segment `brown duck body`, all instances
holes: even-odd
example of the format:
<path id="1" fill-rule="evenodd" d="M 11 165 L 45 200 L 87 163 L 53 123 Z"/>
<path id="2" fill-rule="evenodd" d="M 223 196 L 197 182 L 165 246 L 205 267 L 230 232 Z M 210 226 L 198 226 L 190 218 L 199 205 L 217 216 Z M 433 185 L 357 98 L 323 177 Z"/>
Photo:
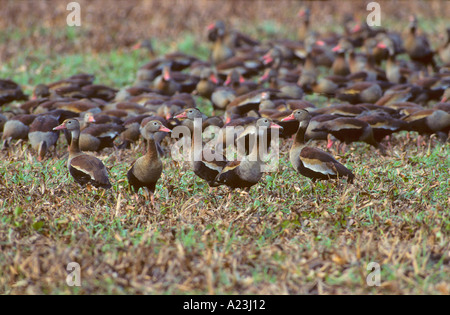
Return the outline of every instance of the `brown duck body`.
<path id="1" fill-rule="evenodd" d="M 348 117 L 341 117 L 325 122 L 317 127 L 314 131 L 326 131 L 331 134 L 339 140 L 348 144 L 355 142 L 364 142 L 373 146 L 379 149 L 384 152 L 383 147 L 375 140 L 372 129 L 369 123 L 363 121 L 356 118 Z"/>
<path id="2" fill-rule="evenodd" d="M 191 108 L 186 110 L 181 114 L 175 117 L 178 119 L 185 119 L 186 117 L 189 123 L 183 124 L 188 127 L 191 132 L 192 145 L 191 146 L 191 165 L 195 174 L 207 182 L 210 187 L 217 187 L 215 180 L 218 175 L 223 169 L 226 166 L 227 162 L 223 155 L 218 156 L 216 151 L 212 149 L 208 152 L 205 149 L 202 143 L 200 148 L 201 152 L 201 156 L 196 155 L 197 150 L 196 149 L 195 137 L 194 134 L 195 130 L 194 119 L 202 119 L 202 124 L 197 132 L 202 132 L 207 124 L 207 121 L 215 117 L 208 118 L 196 108 Z M 207 159 L 208 153 L 212 155 L 216 159 Z M 219 127 L 223 127 L 223 123 L 215 126 Z"/>
<path id="3" fill-rule="evenodd" d="M 348 177 L 349 182 L 353 182 L 354 174 L 332 156 L 326 152 L 316 148 L 307 147 L 304 140 L 306 131 L 308 127 L 310 116 L 305 110 L 298 110 L 285 120 L 292 120 L 297 119 L 300 123 L 295 139 L 290 151 L 290 161 L 294 169 L 302 175 L 311 179 L 314 181 L 319 180 L 326 180 L 343 177 Z"/>
<path id="4" fill-rule="evenodd" d="M 47 115 L 42 116 L 38 116 L 33 122 L 30 127 L 28 138 L 34 150 L 38 151 L 38 160 L 41 161 L 45 156 L 47 151 L 50 147 L 55 146 L 60 134 L 52 129 L 58 126 L 58 121 L 55 117 Z"/>
<path id="5" fill-rule="evenodd" d="M 415 16 L 410 16 L 410 22 L 409 31 L 405 39 L 404 46 L 407 53 L 411 60 L 424 66 L 431 65 L 436 68 L 434 57 L 435 52 L 432 50 L 428 40 L 424 35 L 420 36 L 416 34 L 417 26 L 417 20 Z"/>
<path id="6" fill-rule="evenodd" d="M 26 101 L 27 99 L 28 101 L 28 96 L 25 95 L 22 90 L 18 84 L 10 80 L 8 80 L 0 79 L 0 106 L 4 106 L 3 105 L 11 102 L 17 100 L 17 101 L 22 100 Z"/>
<path id="7" fill-rule="evenodd" d="M 140 188 L 146 187 L 152 194 L 155 190 L 157 181 L 158 181 L 162 173 L 163 166 L 161 161 L 158 156 L 156 145 L 154 140 L 148 140 L 148 149 L 147 153 L 136 161 L 128 172 L 127 177 L 130 185 L 136 193 Z"/>
<path id="8" fill-rule="evenodd" d="M 13 117 L 7 121 L 4 125 L 2 138 L 7 146 L 11 140 L 20 140 L 18 139 L 26 140 L 28 136 L 29 131 L 29 127 L 37 116 L 35 115 L 26 114 L 22 115 L 18 115 Z"/>
<path id="9" fill-rule="evenodd" d="M 69 158 L 67 164 L 68 164 L 69 172 L 77 183 L 83 186 L 90 184 L 96 187 L 108 189 L 111 188 L 111 184 L 109 180 L 107 171 L 103 163 L 96 157 L 83 153 L 79 147 L 80 125 L 77 119 L 68 119 L 61 125 L 53 129 L 55 130 L 68 129 L 71 133 L 71 143 L 69 149 Z"/>
<path id="10" fill-rule="evenodd" d="M 153 196 L 157 182 L 161 176 L 163 168 L 163 165 L 158 153 L 155 140 L 155 133 L 161 131 L 166 132 L 170 132 L 170 130 L 164 127 L 160 121 L 152 120 L 146 124 L 142 130 L 142 134 L 148 143 L 147 152 L 146 154 L 135 161 L 127 173 L 127 177 L 131 188 L 137 193 L 140 188 L 147 188 L 151 195 L 153 203 Z"/>
<path id="11" fill-rule="evenodd" d="M 244 157 L 242 160 L 228 162 L 227 164 L 219 174 L 215 180 L 216 185 L 225 185 L 233 189 L 239 188 L 244 189 L 248 189 L 258 183 L 261 179 L 263 174 L 262 169 L 263 163 L 259 155 L 260 139 L 256 139 L 256 144 L 254 144 L 249 155 Z M 261 136 L 259 127 L 276 128 L 282 128 L 279 125 L 275 124 L 269 118 L 262 118 L 257 121 L 256 126 L 257 133 L 255 134 L 260 138 Z M 268 130 L 264 131 L 268 133 Z"/>

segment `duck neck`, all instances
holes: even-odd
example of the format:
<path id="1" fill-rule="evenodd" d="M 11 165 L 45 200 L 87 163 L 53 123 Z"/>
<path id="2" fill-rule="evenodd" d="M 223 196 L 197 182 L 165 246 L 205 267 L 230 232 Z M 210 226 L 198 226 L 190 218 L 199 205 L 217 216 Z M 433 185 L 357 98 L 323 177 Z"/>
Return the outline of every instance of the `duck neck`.
<path id="1" fill-rule="evenodd" d="M 305 126 L 299 126 L 299 128 L 295 136 L 293 147 L 294 148 L 301 147 L 305 145 L 305 135 L 307 127 L 307 125 Z"/>
<path id="2" fill-rule="evenodd" d="M 252 162 L 260 163 L 262 161 L 261 158 L 260 146 L 263 141 L 267 143 L 268 131 L 269 130 L 265 129 L 261 131 L 258 131 L 254 140 L 254 142 L 249 153 L 249 161 Z"/>
<path id="3" fill-rule="evenodd" d="M 81 152 L 80 147 L 79 149 L 79 144 L 80 130 L 72 130 L 71 133 L 71 143 L 69 149 L 69 156 L 74 156 L 80 154 Z"/>
<path id="4" fill-rule="evenodd" d="M 154 134 L 151 134 L 147 139 L 147 149 L 146 158 L 152 160 L 158 159 L 158 154 L 156 144 L 154 137 Z"/>
<path id="5" fill-rule="evenodd" d="M 190 131 L 191 135 L 191 150 L 190 154 L 191 162 L 200 160 L 202 157 L 203 144 L 202 137 L 202 125 L 197 125 L 199 124 L 192 120 L 189 120 L 189 122 L 187 125 Z M 204 121 L 202 119 L 200 122 Z"/>

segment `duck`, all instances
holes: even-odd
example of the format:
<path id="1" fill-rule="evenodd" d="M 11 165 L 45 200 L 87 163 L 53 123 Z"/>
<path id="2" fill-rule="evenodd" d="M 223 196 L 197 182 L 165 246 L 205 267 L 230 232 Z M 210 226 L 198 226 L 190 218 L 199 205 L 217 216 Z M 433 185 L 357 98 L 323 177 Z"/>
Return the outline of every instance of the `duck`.
<path id="1" fill-rule="evenodd" d="M 201 71 L 200 75 L 200 79 L 198 82 L 195 90 L 197 95 L 198 95 L 211 101 L 211 97 L 213 93 L 217 87 L 219 83 L 219 81 L 213 70 L 210 68 L 205 68 Z"/>
<path id="2" fill-rule="evenodd" d="M 297 32 L 298 37 L 297 35 L 299 41 L 305 41 L 310 32 L 310 27 L 309 29 L 310 23 L 310 15 L 311 17 L 310 9 L 306 7 L 307 8 L 301 8 L 298 13 L 297 16 L 300 18 L 302 23 Z"/>
<path id="3" fill-rule="evenodd" d="M 385 47 L 388 49 L 388 57 L 386 63 L 386 77 L 390 83 L 401 84 L 408 82 L 408 78 L 411 74 L 411 70 L 400 65 L 398 63 L 396 59 L 396 55 L 393 48 L 392 44 L 385 45 L 384 43 L 379 43 L 378 46 Z"/>
<path id="4" fill-rule="evenodd" d="M 2 143 L 5 148 L 9 146 L 12 140 L 28 140 L 29 127 L 37 116 L 33 114 L 21 114 L 10 118 L 4 125 L 2 138 L 4 142 Z"/>
<path id="5" fill-rule="evenodd" d="M 254 82 L 250 81 L 246 81 L 244 77 L 237 71 L 233 69 L 228 75 L 224 83 L 224 86 L 228 86 L 228 87 L 232 88 L 237 96 L 241 96 L 257 89 L 258 88 L 258 84 Z"/>
<path id="6" fill-rule="evenodd" d="M 59 132 L 52 129 L 59 125 L 58 118 L 51 115 L 41 115 L 36 117 L 29 127 L 28 138 L 30 142 L 33 149 L 37 151 L 38 161 L 43 161 L 48 151 L 51 147 L 56 146 L 59 136 Z"/>
<path id="7" fill-rule="evenodd" d="M 28 100 L 28 96 L 24 94 L 24 93 L 19 85 L 15 82 L 11 80 L 1 79 L 0 80 L 0 106 L 2 106 L 9 103 L 13 101 L 26 101 Z"/>
<path id="8" fill-rule="evenodd" d="M 199 119 L 202 123 L 200 133 L 208 126 L 215 126 L 219 128 L 223 127 L 223 123 L 221 120 L 215 121 L 215 117 L 211 117 L 209 118 L 196 108 L 190 108 L 175 117 L 177 119 L 185 119 L 189 123 L 183 124 L 189 128 L 191 135 L 191 144 L 190 161 L 192 169 L 196 175 L 207 182 L 210 188 L 218 186 L 215 180 L 218 175 L 227 164 L 226 158 L 220 153 L 214 149 L 204 147 L 202 142 L 200 148 L 198 145 L 195 141 L 198 137 L 195 137 L 195 125 L 194 120 Z"/>
<path id="9" fill-rule="evenodd" d="M 153 115 L 147 114 L 141 114 L 143 115 L 132 116 L 126 119 L 123 124 L 124 129 L 120 135 L 121 143 L 118 148 L 121 149 L 126 149 L 130 147 L 131 143 L 135 143 L 135 142 L 139 141 L 141 134 L 140 130 L 141 126 L 141 122 L 146 118 Z"/>
<path id="10" fill-rule="evenodd" d="M 8 117 L 2 114 L 0 114 L 0 133 L 3 133 L 4 127 L 4 126 L 8 120 Z"/>
<path id="11" fill-rule="evenodd" d="M 237 97 L 233 101 L 229 103 L 226 109 L 226 112 L 238 115 L 242 117 L 252 111 L 257 111 L 262 101 L 267 100 L 271 98 L 271 93 L 274 90 L 268 89 L 258 89 Z"/>
<path id="12" fill-rule="evenodd" d="M 407 124 L 406 130 L 410 131 L 414 131 L 422 135 L 431 136 L 429 135 L 436 134 L 444 143 L 448 137 L 450 130 L 450 113 L 440 109 L 435 109 L 424 109 L 416 111 L 405 117 L 403 119 Z"/>
<path id="13" fill-rule="evenodd" d="M 332 49 L 333 52 L 335 52 L 336 56 L 331 68 L 333 74 L 335 75 L 346 76 L 350 74 L 350 69 L 348 63 L 346 59 L 346 51 L 339 44 Z"/>
<path id="14" fill-rule="evenodd" d="M 156 187 L 156 185 L 161 176 L 163 168 L 163 164 L 158 154 L 155 139 L 155 134 L 158 132 L 171 132 L 171 130 L 166 127 L 158 120 L 150 120 L 141 130 L 142 135 L 147 141 L 147 153 L 143 156 L 137 159 L 131 166 L 127 173 L 127 177 L 130 188 L 134 192 L 137 200 L 137 194 L 140 188 L 147 188 L 148 192 L 150 195 L 152 205 L 155 206 L 154 194 Z"/>
<path id="15" fill-rule="evenodd" d="M 372 129 L 374 138 L 376 142 L 381 142 L 384 138 L 402 130 L 405 130 L 407 124 L 401 119 L 395 118 L 390 115 L 384 111 L 371 111 L 360 114 L 357 118 L 368 123 Z"/>
<path id="16" fill-rule="evenodd" d="M 356 118 L 350 117 L 340 117 L 335 119 L 324 122 L 318 125 L 314 131 L 325 131 L 332 135 L 340 141 L 337 152 L 340 148 L 341 143 L 349 144 L 355 142 L 363 142 L 368 144 L 378 149 L 383 155 L 386 153 L 383 145 L 376 141 L 374 137 L 373 131 L 369 123 L 365 121 Z"/>
<path id="17" fill-rule="evenodd" d="M 240 188 L 248 191 L 253 186 L 257 184 L 261 179 L 263 175 L 262 167 L 264 163 L 261 159 L 260 152 L 261 141 L 257 141 L 268 132 L 268 129 L 281 129 L 282 127 L 268 118 L 259 118 L 256 123 L 256 131 L 254 134 L 256 137 L 256 144 L 253 145 L 251 149 L 250 154 L 245 156 L 240 160 L 229 161 L 219 174 L 217 176 L 215 180 L 215 185 L 224 185 L 232 189 Z"/>
<path id="18" fill-rule="evenodd" d="M 302 175 L 312 180 L 313 184 L 317 180 L 327 180 L 346 177 L 349 183 L 353 183 L 355 176 L 349 169 L 339 162 L 330 154 L 317 148 L 307 146 L 305 142 L 305 134 L 312 116 L 307 110 L 295 110 L 291 115 L 283 119 L 283 121 L 290 121 L 297 120 L 299 123 L 299 127 L 289 153 L 291 163 L 293 168 Z M 314 192 L 314 187 L 312 184 L 312 189 Z"/>
<path id="19" fill-rule="evenodd" d="M 153 88 L 159 93 L 166 96 L 172 96 L 178 92 L 181 91 L 181 84 L 174 80 L 171 73 L 170 66 L 166 65 L 167 66 L 164 66 L 162 71 L 162 75 L 158 77 L 155 79 Z"/>
<path id="20" fill-rule="evenodd" d="M 339 89 L 336 93 L 335 97 L 340 100 L 349 102 L 350 104 L 367 103 L 376 103 L 383 95 L 383 91 L 380 86 L 380 85 L 374 82 L 360 82 L 351 84 L 343 88 Z"/>
<path id="21" fill-rule="evenodd" d="M 450 66 L 450 27 L 446 29 L 446 32 L 445 41 L 441 47 L 439 47 L 438 52 L 439 56 L 441 60 L 446 66 Z"/>
<path id="22" fill-rule="evenodd" d="M 274 69 L 268 68 L 259 81 L 260 84 L 265 81 L 269 81 L 269 88 L 273 90 L 277 90 L 280 92 L 276 92 L 276 98 L 297 99 L 302 99 L 304 92 L 302 88 L 295 83 L 286 82 L 278 78 L 278 72 Z"/>
<path id="23" fill-rule="evenodd" d="M 95 123 L 95 118 L 92 119 L 94 123 L 87 127 L 82 130 L 80 135 L 79 144 L 81 151 L 93 151 L 98 152 L 108 147 L 114 147 L 114 141 L 125 129 L 122 124 L 110 123 L 103 123 L 99 124 Z"/>
<path id="24" fill-rule="evenodd" d="M 71 134 L 71 141 L 69 149 L 69 155 L 67 164 L 69 172 L 75 181 L 81 186 L 91 185 L 97 188 L 110 189 L 112 186 L 109 180 L 107 169 L 101 160 L 94 156 L 85 153 L 81 151 L 79 146 L 80 130 L 80 122 L 76 119 L 67 119 L 60 125 L 52 129 L 55 130 L 63 130 L 67 129 Z"/>
<path id="25" fill-rule="evenodd" d="M 409 19 L 410 23 L 408 32 L 404 41 L 404 47 L 407 54 L 413 62 L 422 66 L 422 68 L 431 65 L 436 72 L 437 69 L 434 59 L 435 52 L 432 49 L 427 37 L 424 35 L 419 36 L 417 33 L 417 17 L 414 15 L 410 15 Z"/>
<path id="26" fill-rule="evenodd" d="M 209 30 L 208 38 L 214 42 L 211 51 L 210 59 L 212 63 L 216 65 L 234 56 L 235 54 L 233 43 L 227 42 L 227 32 L 225 23 L 221 20 L 215 21 L 215 23 L 208 26 L 208 32 Z"/>

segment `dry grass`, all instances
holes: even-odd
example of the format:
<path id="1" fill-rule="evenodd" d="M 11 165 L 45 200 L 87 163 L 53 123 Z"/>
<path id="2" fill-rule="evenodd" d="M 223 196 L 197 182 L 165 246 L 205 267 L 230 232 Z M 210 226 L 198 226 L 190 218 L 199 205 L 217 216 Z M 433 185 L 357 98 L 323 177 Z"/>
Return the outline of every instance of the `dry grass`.
<path id="1" fill-rule="evenodd" d="M 1 170 L 3 181 L 0 187 L 1 239 L 0 292 L 10 294 L 104 293 L 187 294 L 364 294 L 368 293 L 401 294 L 449 294 L 450 259 L 448 195 L 449 189 L 449 146 L 434 142 L 429 157 L 426 149 L 402 144 L 405 135 L 399 137 L 395 148 L 385 159 L 361 144 L 346 155 L 346 164 L 353 169 L 358 179 L 355 185 L 325 183 L 317 185 L 319 199 L 311 195 L 309 181 L 294 173 L 283 156 L 279 172 L 270 174 L 246 196 L 236 192 L 228 199 L 228 190 L 222 187 L 209 196 L 208 187 L 189 170 L 166 158 L 164 175 L 158 185 L 159 210 L 151 209 L 148 201 L 135 202 L 127 191 L 126 170 L 137 153 L 132 151 L 108 152 L 101 156 L 109 168 L 114 187 L 112 192 L 104 194 L 79 188 L 66 173 L 64 159 L 52 159 L 40 165 L 29 150 L 19 145 L 12 154 L 2 157 Z M 73 261 L 81 265 L 82 288 L 70 288 L 65 283 L 67 264 Z M 366 284 L 368 262 L 378 262 L 381 267 L 381 287 L 371 287 Z M 65 150 L 58 148 L 61 156 Z"/>

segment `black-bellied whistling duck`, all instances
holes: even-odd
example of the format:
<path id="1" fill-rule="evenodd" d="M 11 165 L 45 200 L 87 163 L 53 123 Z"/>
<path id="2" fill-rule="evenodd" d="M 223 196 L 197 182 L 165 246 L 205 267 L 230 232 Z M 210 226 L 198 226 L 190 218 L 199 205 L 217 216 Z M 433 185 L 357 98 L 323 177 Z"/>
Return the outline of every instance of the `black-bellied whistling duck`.
<path id="1" fill-rule="evenodd" d="M 298 13 L 297 15 L 301 20 L 301 25 L 298 30 L 297 34 L 298 36 L 298 40 L 303 41 L 306 39 L 309 34 L 310 16 L 310 9 L 308 8 L 301 8 Z"/>
<path id="2" fill-rule="evenodd" d="M 211 96 L 211 101 L 215 110 L 225 110 L 231 102 L 232 102 L 236 99 L 237 95 L 236 96 L 236 91 L 229 87 L 223 87 L 223 86 L 215 89 Z"/>
<path id="3" fill-rule="evenodd" d="M 312 116 L 305 110 L 296 110 L 288 117 L 283 121 L 296 120 L 299 122 L 299 128 L 296 134 L 294 141 L 290 150 L 290 161 L 294 169 L 302 175 L 311 179 L 313 183 L 317 180 L 326 180 L 344 177 L 347 177 L 349 182 L 352 183 L 355 177 L 353 173 L 328 153 L 316 148 L 306 146 L 305 139 L 305 134 Z M 313 185 L 311 190 L 314 190 Z"/>
<path id="4" fill-rule="evenodd" d="M 141 131 L 142 135 L 147 141 L 147 153 L 143 156 L 137 159 L 132 165 L 127 174 L 128 181 L 130 186 L 134 191 L 136 195 L 140 188 L 147 188 L 150 195 L 152 205 L 154 205 L 154 193 L 157 182 L 162 174 L 163 166 L 162 162 L 157 151 L 155 139 L 155 133 L 160 132 L 171 132 L 171 130 L 167 128 L 158 120 L 152 120 L 143 127 Z"/>
<path id="5" fill-rule="evenodd" d="M 332 65 L 331 69 L 333 74 L 336 75 L 346 76 L 350 74 L 350 69 L 348 63 L 346 59 L 346 51 L 341 46 L 337 45 L 331 50 L 336 53 L 336 57 Z"/>
<path id="6" fill-rule="evenodd" d="M 233 70 L 228 75 L 224 83 L 225 86 L 229 86 L 230 87 L 235 91 L 237 96 L 240 96 L 246 94 L 255 90 L 258 88 L 258 84 L 254 82 L 250 81 L 246 81 L 244 77 L 237 71 Z"/>
<path id="7" fill-rule="evenodd" d="M 28 138 L 30 142 L 32 147 L 38 154 L 38 161 L 42 161 L 45 157 L 46 154 L 51 147 L 56 145 L 56 143 L 59 137 L 59 132 L 52 129 L 59 125 L 59 121 L 56 117 L 49 115 L 43 115 L 35 118 L 29 129 Z"/>
<path id="8" fill-rule="evenodd" d="M 251 187 L 259 182 L 263 175 L 262 168 L 264 162 L 261 160 L 260 151 L 259 149 L 262 143 L 259 139 L 263 138 L 270 128 L 280 129 L 281 127 L 273 122 L 271 119 L 265 118 L 260 118 L 256 123 L 256 141 L 252 148 L 248 156 L 244 156 L 242 160 L 228 162 L 221 172 L 217 176 L 214 182 L 218 185 L 225 185 L 233 189 L 238 188 L 247 190 Z"/>
<path id="9" fill-rule="evenodd" d="M 31 99 L 34 100 L 44 98 L 48 98 L 52 95 L 48 86 L 44 84 L 39 84 L 35 86 L 33 90 Z"/>
<path id="10" fill-rule="evenodd" d="M 305 61 L 303 65 L 302 71 L 298 81 L 297 84 L 301 87 L 306 91 L 311 91 L 311 85 L 312 85 L 317 82 L 318 73 L 314 59 L 309 51 L 306 56 Z"/>
<path id="11" fill-rule="evenodd" d="M 450 100 L 450 87 L 448 87 L 445 91 L 440 102 L 443 103 L 449 102 Z"/>
<path id="12" fill-rule="evenodd" d="M 236 97 L 226 108 L 227 112 L 231 112 L 232 114 L 236 114 L 242 116 L 246 115 L 249 111 L 257 111 L 261 102 L 265 100 L 270 99 L 271 95 L 271 90 L 273 93 L 273 90 L 267 89 L 258 89 L 240 96 Z"/>
<path id="13" fill-rule="evenodd" d="M 220 155 L 212 148 L 207 149 L 203 147 L 203 143 L 195 144 L 196 138 L 194 133 L 197 131 L 201 133 L 208 124 L 208 120 L 214 119 L 215 117 L 209 118 L 196 108 L 189 108 L 174 118 L 181 119 L 185 119 L 189 123 L 183 124 L 188 127 L 191 133 L 191 143 L 190 162 L 194 172 L 196 175 L 206 181 L 210 187 L 216 187 L 215 179 L 225 166 L 227 163 L 226 159 L 221 153 Z M 196 131 L 194 120 L 199 119 L 202 123 Z M 214 122 L 212 125 L 219 127 L 224 123 L 217 125 Z"/>
<path id="14" fill-rule="evenodd" d="M 0 132 L 2 133 L 4 129 L 4 126 L 8 120 L 8 117 L 2 114 L 0 114 Z"/>
<path id="15" fill-rule="evenodd" d="M 224 125 L 218 135 L 217 140 L 216 149 L 222 152 L 226 150 L 230 144 L 235 144 L 236 138 L 248 127 L 256 124 L 258 117 L 246 116 L 248 117 L 243 117 L 239 115 L 230 115 L 229 112 L 226 112 L 225 115 L 226 120 Z"/>
<path id="16" fill-rule="evenodd" d="M 357 82 L 359 83 L 350 84 L 349 86 L 339 89 L 336 93 L 336 98 L 337 98 L 343 101 L 346 101 L 352 104 L 365 103 L 375 103 L 383 96 L 383 92 L 381 88 L 377 83 L 373 82 Z"/>
<path id="17" fill-rule="evenodd" d="M 450 130 L 450 113 L 439 109 L 425 109 L 416 111 L 402 119 L 408 124 L 406 130 L 418 132 L 421 135 L 425 135 L 429 136 L 433 134 L 437 134 L 439 138 L 443 141 L 447 140 Z"/>
<path id="18" fill-rule="evenodd" d="M 226 37 L 227 33 L 225 23 L 219 20 L 207 27 L 210 34 L 208 38 L 214 42 L 211 52 L 210 58 L 212 63 L 216 65 L 234 56 L 234 46 L 230 43 L 226 41 Z"/>
<path id="19" fill-rule="evenodd" d="M 147 93 L 155 93 L 155 91 L 148 87 L 132 86 L 130 87 L 126 87 L 121 89 L 117 92 L 113 101 L 114 102 L 121 102 L 130 100 L 133 97 L 139 96 L 139 95 Z"/>
<path id="20" fill-rule="evenodd" d="M 431 46 L 426 36 L 424 35 L 419 35 L 416 33 L 417 29 L 417 20 L 416 16 L 412 15 L 409 18 L 410 22 L 409 26 L 409 30 L 406 37 L 404 41 L 404 47 L 406 52 L 412 61 L 426 67 L 426 66 L 431 65 L 436 71 L 436 64 L 434 60 L 434 56 L 435 52 L 431 48 Z"/>
<path id="21" fill-rule="evenodd" d="M 440 58 L 442 61 L 446 66 L 450 66 L 450 28 L 446 28 L 446 33 L 444 38 L 444 42 L 442 46 L 438 49 L 438 53 Z"/>
<path id="22" fill-rule="evenodd" d="M 200 79 L 197 85 L 195 90 L 197 94 L 209 100 L 211 99 L 212 94 L 215 90 L 217 87 L 219 83 L 219 81 L 213 70 L 210 68 L 206 68 L 201 71 L 200 75 Z"/>
<path id="23" fill-rule="evenodd" d="M 169 133 L 165 132 L 160 131 L 155 133 L 154 138 L 158 153 L 160 157 L 163 157 L 165 154 L 164 150 L 161 144 L 163 140 L 168 134 Z M 166 127 L 167 126 L 169 126 L 168 121 L 165 119 L 161 117 L 157 116 L 150 116 L 143 119 L 142 120 L 140 126 L 140 132 L 146 126 L 148 122 L 156 120 Z"/>
<path id="24" fill-rule="evenodd" d="M 320 114 L 312 117 L 309 122 L 308 126 L 305 132 L 305 141 L 314 140 L 321 140 L 325 141 L 329 140 L 328 133 L 327 131 L 316 131 L 316 128 L 321 124 L 327 121 L 329 121 L 343 116 L 336 114 Z M 332 141 L 329 141 L 327 148 L 328 147 L 329 149 L 332 145 Z M 294 121 L 298 123 L 298 121 L 296 120 L 287 120 L 287 122 L 294 122 Z M 297 129 L 298 131 L 298 126 Z"/>
<path id="25" fill-rule="evenodd" d="M 167 65 L 163 67 L 162 75 L 155 79 L 153 88 L 160 93 L 164 95 L 171 96 L 180 91 L 181 89 L 181 84 L 175 81 L 172 77 L 170 67 Z"/>
<path id="26" fill-rule="evenodd" d="M 261 83 L 267 80 L 269 83 L 269 88 L 276 90 L 280 91 L 275 93 L 277 98 L 300 99 L 303 97 L 304 93 L 303 89 L 295 83 L 284 82 L 278 78 L 278 72 L 274 69 L 267 69 L 265 74 L 260 78 L 259 83 Z"/>
<path id="27" fill-rule="evenodd" d="M 157 56 L 156 55 L 153 45 L 152 40 L 148 38 L 138 41 L 132 48 L 132 50 L 144 49 L 148 52 L 150 57 L 153 59 Z"/>
<path id="28" fill-rule="evenodd" d="M 382 45 L 378 45 L 378 39 L 375 37 L 366 38 L 364 42 L 364 50 L 368 56 L 369 55 L 370 55 L 373 61 L 377 66 L 381 65 L 382 61 L 386 60 L 388 56 L 388 51 L 386 47 Z"/>
<path id="29" fill-rule="evenodd" d="M 328 121 L 322 123 L 316 127 L 315 131 L 326 131 L 331 134 L 341 142 L 338 146 L 338 151 L 342 142 L 349 144 L 355 142 L 364 142 L 375 147 L 375 148 L 379 149 L 382 154 L 385 154 L 385 149 L 380 143 L 375 140 L 374 136 L 373 131 L 369 123 L 363 121 L 356 118 L 348 117 L 341 117 Z"/>
<path id="30" fill-rule="evenodd" d="M 367 110 L 363 107 L 354 105 L 344 104 L 333 104 L 335 105 L 331 105 L 315 109 L 314 111 L 310 111 L 310 113 L 314 115 L 331 114 L 340 116 L 351 117 L 355 117 L 363 113 L 363 112 Z"/>
<path id="31" fill-rule="evenodd" d="M 375 102 L 375 105 L 384 106 L 388 106 L 392 104 L 409 101 L 413 99 L 420 93 L 421 89 L 417 86 L 409 84 L 398 84 L 387 90 L 384 94 L 379 100 Z"/>
<path id="32" fill-rule="evenodd" d="M 120 138 L 122 140 L 122 144 L 118 147 L 121 149 L 129 148 L 130 144 L 136 142 L 140 139 L 141 133 L 140 134 L 141 123 L 144 119 L 151 116 L 152 115 L 145 114 L 141 114 L 143 115 L 133 116 L 125 120 L 123 124 L 125 130 L 121 133 Z"/>
<path id="33" fill-rule="evenodd" d="M 106 101 L 112 101 L 115 97 L 118 91 L 117 89 L 103 85 L 97 84 L 92 84 L 84 86 L 81 89 L 82 92 L 85 93 L 86 97 L 91 99 L 95 98 L 100 99 Z"/>
<path id="34" fill-rule="evenodd" d="M 79 149 L 80 124 L 78 120 L 74 119 L 68 119 L 58 126 L 53 129 L 56 130 L 62 130 L 66 129 L 70 131 L 72 140 L 69 149 L 69 156 L 67 164 L 71 175 L 77 183 L 83 186 L 90 184 L 95 187 L 107 189 L 111 188 L 111 184 L 108 177 L 108 173 L 102 161 L 95 157 L 84 153 Z"/>
<path id="35" fill-rule="evenodd" d="M 374 112 L 370 112 L 364 113 L 356 118 L 366 122 L 371 126 L 373 133 L 374 138 L 376 142 L 380 142 L 387 136 L 405 129 L 407 124 L 403 120 L 391 117 L 387 112 L 381 111 Z"/>
<path id="36" fill-rule="evenodd" d="M 98 152 L 105 148 L 110 147 L 114 147 L 114 139 L 118 136 L 123 132 L 125 128 L 121 125 L 113 123 L 97 124 L 94 123 L 87 127 L 81 132 L 79 142 L 80 149 L 83 151 L 94 151 Z"/>
<path id="37" fill-rule="evenodd" d="M 28 136 L 29 131 L 29 127 L 34 120 L 38 115 L 24 114 L 22 115 L 17 115 L 9 119 L 4 125 L 2 138 L 4 141 L 4 147 L 8 147 L 12 139 L 13 140 L 26 140 Z"/>
<path id="38" fill-rule="evenodd" d="M 8 80 L 0 79 L 0 106 L 4 106 L 3 105 L 11 102 L 16 100 L 19 101 L 24 100 L 24 101 L 28 100 L 28 96 L 24 94 L 20 86 L 16 83 L 10 80 Z"/>
<path id="39" fill-rule="evenodd" d="M 378 46 L 385 47 L 388 49 L 388 57 L 386 63 L 386 76 L 389 81 L 390 82 L 398 84 L 406 83 L 408 81 L 408 77 L 411 73 L 410 69 L 402 67 L 398 64 L 392 43 L 388 42 L 387 45 L 383 43 L 379 43 Z"/>
<path id="40" fill-rule="evenodd" d="M 180 119 L 184 120 L 183 125 L 187 126 L 192 132 L 193 128 L 193 121 L 196 119 L 200 119 L 202 124 L 201 125 L 203 131 L 210 126 L 214 126 L 220 128 L 221 128 L 225 125 L 221 117 L 215 116 L 209 117 L 204 114 L 197 108 L 187 108 L 181 113 L 174 117 L 176 119 Z"/>

